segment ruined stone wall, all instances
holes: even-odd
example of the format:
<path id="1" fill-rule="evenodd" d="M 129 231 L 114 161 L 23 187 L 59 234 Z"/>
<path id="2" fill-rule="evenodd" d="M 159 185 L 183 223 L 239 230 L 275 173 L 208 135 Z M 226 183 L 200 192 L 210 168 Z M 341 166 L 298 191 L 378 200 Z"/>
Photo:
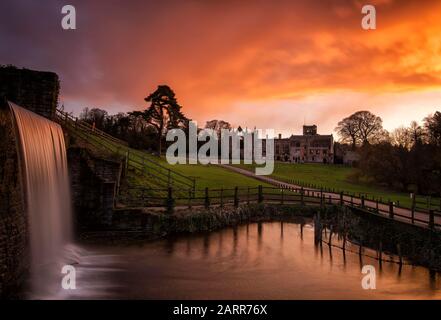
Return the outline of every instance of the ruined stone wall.
<path id="1" fill-rule="evenodd" d="M 19 155 L 17 151 L 17 142 L 10 111 L 7 109 L 0 109 L 0 298 L 12 298 L 16 297 L 22 285 L 29 266 L 29 252 L 27 244 L 28 235 L 27 228 L 27 219 L 25 211 L 24 196 L 19 163 Z"/>
<path id="2" fill-rule="evenodd" d="M 59 80 L 57 74 L 50 72 L 43 72 L 17 68 L 0 66 L 0 98 L 5 98 L 8 100 L 50 119 L 54 116 L 58 101 L 59 87 Z"/>
<path id="3" fill-rule="evenodd" d="M 58 101 L 59 87 L 58 75 L 51 72 L 42 72 L 6 66 L 0 66 L 0 298 L 11 298 L 18 297 L 29 269 L 28 229 L 22 178 L 20 166 L 17 137 L 10 110 L 4 102 L 6 99 L 50 119 L 54 116 Z"/>
<path id="4" fill-rule="evenodd" d="M 76 227 L 80 229 L 87 229 L 109 225 L 111 224 L 113 215 L 115 198 L 120 179 L 122 168 L 122 162 L 103 158 L 93 154 L 89 149 L 83 147 L 73 146 L 68 147 L 68 160 L 72 190 L 72 194 Z"/>

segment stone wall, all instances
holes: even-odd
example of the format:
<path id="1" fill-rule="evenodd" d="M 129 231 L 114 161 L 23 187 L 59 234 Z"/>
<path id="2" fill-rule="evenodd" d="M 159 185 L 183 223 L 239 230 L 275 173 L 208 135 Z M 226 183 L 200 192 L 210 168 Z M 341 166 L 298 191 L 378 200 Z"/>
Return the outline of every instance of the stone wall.
<path id="1" fill-rule="evenodd" d="M 0 111 L 0 298 L 14 298 L 19 293 L 29 266 L 29 252 L 27 244 L 27 219 L 24 207 L 23 189 L 19 164 L 19 156 L 17 150 L 17 144 L 14 125 L 13 125 L 11 112 L 3 107 Z"/>
<path id="2" fill-rule="evenodd" d="M 225 205 L 224 207 L 214 206 L 207 209 L 203 207 L 194 207 L 190 209 L 178 209 L 172 214 L 168 214 L 164 211 L 146 208 L 121 208 L 114 210 L 112 222 L 107 228 L 82 230 L 81 237 L 83 241 L 102 241 L 106 243 L 122 243 L 126 241 L 141 240 L 151 240 L 169 236 L 174 234 L 207 232 L 227 227 L 233 227 L 245 223 L 275 221 L 294 221 L 298 222 L 305 221 L 311 222 L 314 215 L 321 208 L 314 206 L 286 205 L 275 204 L 243 204 L 236 208 L 232 205 Z M 328 210 L 327 207 L 321 210 Z"/>
<path id="3" fill-rule="evenodd" d="M 19 297 L 25 279 L 29 269 L 28 229 L 22 178 L 20 166 L 17 136 L 10 111 L 5 103 L 6 99 L 50 119 L 54 116 L 58 101 L 59 87 L 58 75 L 51 72 L 42 72 L 24 69 L 20 69 L 10 66 L 0 66 L 0 298 L 12 298 Z"/>
<path id="4" fill-rule="evenodd" d="M 80 229 L 88 229 L 111 225 L 113 214 L 115 198 L 119 184 L 122 170 L 122 162 L 120 161 L 107 158 L 94 154 L 91 149 L 77 145 L 73 145 L 68 147 L 68 160 L 72 190 L 72 198 L 73 203 L 76 227 Z"/>
<path id="5" fill-rule="evenodd" d="M 0 99 L 6 99 L 50 119 L 54 116 L 58 101 L 59 87 L 59 80 L 57 74 L 50 72 L 43 72 L 17 68 L 9 66 L 0 66 Z"/>
<path id="6" fill-rule="evenodd" d="M 334 214 L 326 216 L 322 215 L 322 219 L 324 226 L 345 237 L 352 242 L 377 251 L 381 250 L 386 254 L 402 255 L 409 263 L 424 266 L 432 270 L 441 271 L 441 232 L 437 230 L 432 230 L 391 219 L 382 215 L 369 214 L 356 208 L 345 207 L 344 209 L 335 211 Z"/>

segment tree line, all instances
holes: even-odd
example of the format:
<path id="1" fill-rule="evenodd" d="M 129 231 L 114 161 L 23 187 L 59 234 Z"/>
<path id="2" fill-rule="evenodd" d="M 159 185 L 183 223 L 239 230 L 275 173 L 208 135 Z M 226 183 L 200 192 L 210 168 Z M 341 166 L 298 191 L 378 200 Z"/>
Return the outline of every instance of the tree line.
<path id="1" fill-rule="evenodd" d="M 417 193 L 440 195 L 441 191 L 441 112 L 438 111 L 426 117 L 421 125 L 414 121 L 407 127 L 401 127 L 389 132 L 383 128 L 383 123 L 380 117 L 368 111 L 358 111 L 340 121 L 335 129 L 340 138 L 339 143 L 358 155 L 356 178 L 371 182 L 402 191 L 419 192 Z M 135 111 L 110 115 L 104 110 L 97 108 L 85 108 L 80 115 L 80 119 L 120 139 L 127 141 L 129 145 L 134 148 L 148 150 L 157 154 L 162 154 L 165 143 L 165 135 L 170 128 L 180 128 L 187 132 L 190 119 L 185 116 L 173 90 L 168 85 L 159 85 L 156 90 L 144 99 L 149 105 L 144 111 Z M 232 129 L 231 125 L 227 121 L 217 120 L 211 120 L 206 123 L 205 127 L 219 132 L 223 129 Z"/>
<path id="2" fill-rule="evenodd" d="M 166 142 L 165 138 L 167 131 L 173 128 L 180 128 L 187 132 L 190 119 L 185 116 L 173 90 L 168 85 L 161 85 L 143 100 L 150 104 L 144 111 L 134 111 L 126 113 L 121 112 L 114 115 L 109 115 L 105 110 L 98 108 L 84 108 L 79 117 L 83 121 L 89 123 L 95 127 L 127 142 L 133 148 L 147 150 L 157 154 L 162 154 Z M 206 123 L 205 128 L 214 130 L 220 134 L 222 129 L 231 129 L 232 127 L 228 122 L 221 120 L 211 120 Z"/>
<path id="3" fill-rule="evenodd" d="M 382 119 L 368 111 L 358 111 L 340 121 L 335 129 L 340 137 L 340 142 L 347 145 L 359 155 L 357 178 L 369 181 L 402 191 L 415 192 L 422 194 L 441 196 L 441 112 L 438 111 L 426 117 L 420 126 L 415 120 L 407 127 L 400 127 L 390 132 L 386 131 L 382 125 Z"/>

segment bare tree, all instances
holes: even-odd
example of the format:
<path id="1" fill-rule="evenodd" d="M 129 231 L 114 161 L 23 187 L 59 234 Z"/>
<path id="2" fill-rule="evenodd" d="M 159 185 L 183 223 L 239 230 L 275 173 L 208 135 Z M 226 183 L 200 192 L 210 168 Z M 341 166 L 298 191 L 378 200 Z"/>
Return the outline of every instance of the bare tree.
<path id="1" fill-rule="evenodd" d="M 402 127 L 404 126 L 397 128 L 391 133 L 391 143 L 396 146 L 401 147 L 405 149 L 410 150 L 413 144 L 412 137 L 412 135 L 409 129 L 410 128 Z"/>
<path id="2" fill-rule="evenodd" d="M 386 140 L 388 135 L 382 126 L 382 119 L 368 111 L 358 111 L 339 122 L 337 127 L 335 129 L 341 138 L 341 142 L 348 143 L 349 141 L 354 149 L 356 145 L 362 144 L 363 145 Z"/>
<path id="3" fill-rule="evenodd" d="M 412 121 L 410 126 L 409 129 L 410 134 L 412 143 L 412 146 L 419 145 L 423 143 L 425 135 L 424 129 L 415 121 Z"/>
<path id="4" fill-rule="evenodd" d="M 99 108 L 94 108 L 90 109 L 86 107 L 87 108 L 84 108 L 80 114 L 79 118 L 84 121 L 96 126 L 96 128 L 103 129 L 105 124 L 106 123 L 104 123 L 108 115 L 107 111 L 104 110 Z"/>
<path id="5" fill-rule="evenodd" d="M 432 115 L 427 116 L 424 120 L 424 126 L 427 131 L 430 143 L 437 146 L 441 146 L 441 112 L 437 111 Z"/>
<path id="6" fill-rule="evenodd" d="M 340 136 L 341 137 L 340 141 L 344 143 L 349 143 L 351 144 L 353 149 L 355 149 L 357 142 L 359 129 L 358 126 L 358 122 L 353 118 L 355 117 L 352 116 L 344 118 L 342 121 L 340 121 L 335 129 Z"/>
<path id="7" fill-rule="evenodd" d="M 352 115 L 357 123 L 358 131 L 358 136 L 362 144 L 368 144 L 379 138 L 384 135 L 384 131 L 382 125 L 382 119 L 368 111 L 358 111 Z"/>
<path id="8" fill-rule="evenodd" d="M 220 137 L 222 129 L 231 130 L 232 126 L 228 122 L 221 120 L 209 120 L 211 121 L 207 121 L 205 127 L 207 129 L 211 129 L 217 132 L 218 136 Z"/>

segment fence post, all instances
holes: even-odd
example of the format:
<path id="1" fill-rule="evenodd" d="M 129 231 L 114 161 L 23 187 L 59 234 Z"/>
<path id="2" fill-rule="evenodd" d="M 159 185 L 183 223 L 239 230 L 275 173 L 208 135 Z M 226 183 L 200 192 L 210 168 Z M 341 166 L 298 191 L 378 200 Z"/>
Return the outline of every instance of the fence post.
<path id="1" fill-rule="evenodd" d="M 401 245 L 399 244 L 397 244 L 397 251 L 399 258 L 399 263 L 400 269 L 403 263 L 402 256 Z"/>
<path id="2" fill-rule="evenodd" d="M 433 230 L 435 228 L 434 215 L 434 210 L 429 210 L 429 228 Z"/>
<path id="3" fill-rule="evenodd" d="M 281 189 L 281 204 L 284 204 L 284 189 Z"/>
<path id="4" fill-rule="evenodd" d="M 208 209 L 210 205 L 209 192 L 208 187 L 206 187 L 205 190 L 205 194 L 204 205 L 206 209 Z"/>
<path id="5" fill-rule="evenodd" d="M 390 200 L 389 203 L 389 218 L 393 219 L 394 217 L 394 213 L 393 204 Z"/>
<path id="6" fill-rule="evenodd" d="M 304 203 L 304 190 L 302 186 L 300 190 L 301 200 L 301 204 L 303 207 Z"/>
<path id="7" fill-rule="evenodd" d="M 250 202 L 250 187 L 247 187 L 247 203 L 249 206 Z"/>
<path id="8" fill-rule="evenodd" d="M 191 209 L 192 207 L 192 200 L 191 202 L 192 198 L 192 191 L 190 188 L 188 191 L 189 196 L 188 194 L 188 208 Z"/>
<path id="9" fill-rule="evenodd" d="M 263 201 L 263 189 L 262 185 L 259 185 L 258 188 L 258 203 L 262 203 Z"/>
<path id="10" fill-rule="evenodd" d="M 222 209 L 223 205 L 223 188 L 221 188 L 220 193 L 220 206 Z"/>
<path id="11" fill-rule="evenodd" d="M 168 169 L 168 186 L 172 185 L 171 184 L 171 171 L 172 170 Z"/>
<path id="12" fill-rule="evenodd" d="M 415 204 L 416 206 L 415 199 L 415 193 L 411 193 L 412 202 L 411 207 L 411 220 L 412 224 L 414 224 L 415 214 Z"/>
<path id="13" fill-rule="evenodd" d="M 239 204 L 238 193 L 238 188 L 236 185 L 234 192 L 234 207 L 236 207 L 237 208 Z"/>
<path id="14" fill-rule="evenodd" d="M 382 242 L 380 239 L 378 253 L 378 259 L 381 266 L 382 260 Z"/>
<path id="15" fill-rule="evenodd" d="M 129 152 L 127 149 L 126 153 L 125 170 L 125 174 L 127 174 L 129 159 Z"/>
<path id="16" fill-rule="evenodd" d="M 365 199 L 363 194 L 361 197 L 361 208 L 364 209 L 365 205 Z"/>
<path id="17" fill-rule="evenodd" d="M 379 203 L 377 198 L 376 200 L 376 211 L 378 214 L 379 210 Z"/>
<path id="18" fill-rule="evenodd" d="M 168 187 L 167 204 L 166 202 L 167 213 L 172 214 L 174 210 L 174 201 L 172 193 L 172 188 L 170 187 Z"/>
<path id="19" fill-rule="evenodd" d="M 343 198 L 343 192 L 340 192 L 340 206 L 343 206 L 344 203 Z"/>

